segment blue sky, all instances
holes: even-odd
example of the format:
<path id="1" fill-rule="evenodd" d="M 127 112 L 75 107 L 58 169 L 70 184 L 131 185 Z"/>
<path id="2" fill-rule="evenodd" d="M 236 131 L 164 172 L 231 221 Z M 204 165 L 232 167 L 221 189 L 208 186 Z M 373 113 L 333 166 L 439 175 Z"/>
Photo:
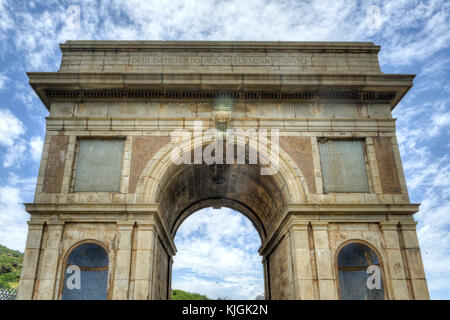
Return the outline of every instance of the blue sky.
<path id="1" fill-rule="evenodd" d="M 450 110 L 449 105 L 450 81 L 450 2 L 439 0 L 422 1 L 408 0 L 364 1 L 349 0 L 317 1 L 258 1 L 254 0 L 204 1 L 150 1 L 116 0 L 54 1 L 0 0 L 0 243 L 15 249 L 23 250 L 26 237 L 26 223 L 28 216 L 23 209 L 22 202 L 32 202 L 44 134 L 46 110 L 27 84 L 26 71 L 57 71 L 61 57 L 58 44 L 70 39 L 147 40 L 251 40 L 300 41 L 372 41 L 382 47 L 379 57 L 383 73 L 417 74 L 413 88 L 395 109 L 400 147 L 411 201 L 422 204 L 420 212 L 414 217 L 419 221 L 418 231 L 431 297 L 450 299 L 450 165 L 449 152 Z M 219 289 L 210 292 L 213 282 L 223 283 L 223 289 L 238 278 L 250 285 L 260 276 L 259 263 L 250 249 L 259 239 L 251 236 L 252 245 L 234 248 L 234 242 L 220 241 L 224 250 L 234 251 L 236 257 L 242 258 L 251 273 L 237 274 L 234 268 L 228 268 L 220 279 L 211 278 L 208 269 L 210 261 L 202 259 L 199 267 L 175 275 L 181 287 L 192 275 L 205 281 L 195 290 L 213 295 L 220 294 Z M 190 249 L 185 242 L 201 236 L 215 242 L 213 231 L 194 215 L 185 222 L 193 230 L 202 230 L 198 236 L 188 231 L 177 236 L 177 247 Z M 261 291 L 256 283 L 253 292 L 248 292 L 244 286 L 235 286 L 235 291 L 222 289 L 222 295 L 253 298 Z M 245 219 L 234 218 L 240 227 L 222 235 L 233 239 L 241 239 L 237 231 L 254 232 Z M 239 216 L 227 211 L 207 220 L 214 224 L 221 219 L 221 215 Z M 80 20 L 74 20 L 73 5 L 80 9 Z M 184 260 L 180 249 L 175 264 Z"/>

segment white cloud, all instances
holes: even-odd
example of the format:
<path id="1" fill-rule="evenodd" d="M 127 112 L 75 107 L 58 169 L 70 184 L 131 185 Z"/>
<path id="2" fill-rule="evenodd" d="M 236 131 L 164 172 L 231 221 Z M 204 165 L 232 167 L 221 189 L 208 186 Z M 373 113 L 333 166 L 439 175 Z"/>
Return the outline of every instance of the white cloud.
<path id="1" fill-rule="evenodd" d="M 9 186 L 0 186 L 0 243 L 10 248 L 24 252 L 24 246 L 26 239 L 26 222 L 28 217 L 23 208 L 22 201 L 20 195 L 21 189 Z"/>
<path id="2" fill-rule="evenodd" d="M 6 84 L 6 83 L 9 79 L 8 77 L 1 73 L 0 74 L 0 90 L 4 89 Z"/>
<path id="3" fill-rule="evenodd" d="M 424 61 L 442 49 L 448 47 L 450 40 L 449 28 L 450 4 L 444 1 L 400 1 L 396 0 L 363 2 L 355 0 L 317 1 L 265 1 L 249 0 L 211 1 L 207 0 L 197 1 L 161 1 L 157 0 L 141 1 L 137 0 L 95 1 L 83 0 L 78 2 L 66 1 L 47 1 L 38 3 L 39 11 L 25 3 L 20 10 L 14 9 L 15 2 L 9 1 L 11 10 L 4 13 L 4 22 L 13 47 L 23 56 L 26 63 L 19 66 L 27 71 L 46 70 L 54 70 L 58 68 L 60 53 L 57 44 L 66 40 L 85 39 L 181 40 L 258 40 L 311 41 L 348 41 L 375 40 L 384 46 L 381 54 L 384 63 L 399 65 L 407 65 L 417 61 Z M 74 28 L 67 10 L 73 4 L 81 6 L 80 28 Z M 12 19 L 17 22 L 10 29 Z"/>
<path id="4" fill-rule="evenodd" d="M 399 111 L 400 125 L 398 135 L 403 161 L 403 165 L 412 202 L 421 202 L 420 211 L 414 216 L 418 222 L 418 235 L 431 298 L 441 298 L 448 299 L 449 295 L 448 290 L 450 286 L 450 180 L 450 158 L 446 152 L 441 151 L 447 147 L 450 122 L 450 117 L 448 113 L 448 100 L 440 100 L 427 103 L 421 107 L 412 100 L 408 100 Z"/>
<path id="5" fill-rule="evenodd" d="M 25 155 L 27 148 L 31 155 L 31 159 L 37 163 L 40 159 L 43 147 L 43 138 L 40 136 L 33 136 L 28 143 L 24 138 L 26 131 L 25 125 L 8 109 L 0 109 L 0 147 L 3 147 L 2 153 L 3 163 L 3 167 L 7 168 L 14 167 L 18 167 L 28 159 Z"/>
<path id="6" fill-rule="evenodd" d="M 0 109 L 0 145 L 8 147 L 12 146 L 25 132 L 26 130 L 24 125 L 10 110 L 6 109 Z"/>
<path id="7" fill-rule="evenodd" d="M 4 38 L 6 36 L 6 32 L 14 27 L 14 21 L 9 12 L 6 6 L 6 0 L 0 0 L 0 39 Z"/>
<path id="8" fill-rule="evenodd" d="M 8 109 L 0 109 L 0 147 L 4 147 L 5 151 L 3 153 L 3 167 L 10 167 L 18 165 L 23 159 L 23 154 L 26 149 L 26 142 L 22 137 L 25 133 L 26 129 L 23 123 Z"/>
<path id="9" fill-rule="evenodd" d="M 3 166 L 6 168 L 11 167 L 19 167 L 25 160 L 24 153 L 25 155 L 26 148 L 26 144 L 25 140 L 21 139 L 17 139 L 19 140 L 16 140 L 15 144 L 10 147 L 8 147 L 7 152 L 4 156 Z"/>
<path id="10" fill-rule="evenodd" d="M 43 148 L 43 144 L 44 142 L 42 137 L 40 136 L 33 136 L 29 143 L 31 155 L 33 160 L 37 162 L 39 162 L 40 161 Z"/>
<path id="11" fill-rule="evenodd" d="M 388 22 L 383 29 L 384 50 L 380 54 L 385 63 L 396 65 L 407 65 L 419 61 L 425 61 L 435 53 L 449 46 L 450 40 L 450 35 L 448 31 L 449 26 L 450 4 L 445 1 L 384 1 L 379 3 L 383 15 L 385 15 Z"/>
<path id="12" fill-rule="evenodd" d="M 25 243 L 27 234 L 27 226 L 26 222 L 30 216 L 24 210 L 23 202 L 31 200 L 36 183 L 36 178 L 21 178 L 11 173 L 9 177 L 0 187 L 0 243 L 10 248 L 24 252 Z"/>

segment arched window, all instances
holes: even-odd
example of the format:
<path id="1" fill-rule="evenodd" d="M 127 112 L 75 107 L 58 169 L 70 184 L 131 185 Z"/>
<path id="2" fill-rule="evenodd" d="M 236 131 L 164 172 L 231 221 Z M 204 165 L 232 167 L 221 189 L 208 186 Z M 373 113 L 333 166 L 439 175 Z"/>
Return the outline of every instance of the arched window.
<path id="1" fill-rule="evenodd" d="M 340 297 L 342 300 L 384 300 L 384 292 L 382 274 L 379 258 L 373 250 L 362 243 L 355 242 L 346 245 L 340 250 L 337 259 Z"/>
<path id="2" fill-rule="evenodd" d="M 64 300 L 106 300 L 107 296 L 108 261 L 108 255 L 103 247 L 94 243 L 84 243 L 73 249 L 67 259 L 65 271 L 62 298 Z"/>

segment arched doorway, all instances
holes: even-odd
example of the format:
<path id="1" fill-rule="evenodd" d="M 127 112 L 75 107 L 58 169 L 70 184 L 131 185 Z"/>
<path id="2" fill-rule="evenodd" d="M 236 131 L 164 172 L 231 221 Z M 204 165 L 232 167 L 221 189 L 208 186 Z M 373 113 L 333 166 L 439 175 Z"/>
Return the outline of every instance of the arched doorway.
<path id="1" fill-rule="evenodd" d="M 360 242 L 350 242 L 341 247 L 337 256 L 337 264 L 339 284 L 339 295 L 342 300 L 381 300 L 385 299 L 383 272 L 379 257 L 374 250 L 364 243 Z"/>
<path id="2" fill-rule="evenodd" d="M 198 211 L 189 216 L 178 228 L 175 238 L 175 243 L 178 251 L 174 259 L 172 270 L 172 289 L 180 289 L 185 291 L 203 294 L 212 299 L 224 298 L 233 299 L 246 299 L 253 300 L 257 297 L 264 297 L 264 275 L 262 259 L 258 252 L 261 242 L 258 232 L 252 224 L 250 220 L 240 213 L 229 208 L 215 209 L 209 207 Z"/>
<path id="3" fill-rule="evenodd" d="M 88 241 L 75 246 L 70 252 L 66 261 L 64 271 L 65 271 L 62 295 L 62 300 L 107 300 L 107 294 L 108 267 L 109 261 L 108 254 L 102 246 L 96 243 Z"/>

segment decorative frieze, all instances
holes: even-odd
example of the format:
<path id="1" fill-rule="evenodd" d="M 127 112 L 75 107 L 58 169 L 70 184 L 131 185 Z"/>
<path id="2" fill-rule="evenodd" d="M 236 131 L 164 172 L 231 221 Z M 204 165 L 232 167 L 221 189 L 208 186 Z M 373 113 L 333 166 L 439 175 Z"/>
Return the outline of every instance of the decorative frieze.
<path id="1" fill-rule="evenodd" d="M 299 91 L 295 92 L 269 91 L 213 91 L 203 90 L 189 91 L 171 90 L 167 91 L 163 90 L 124 90 L 118 89 L 116 90 L 49 90 L 45 92 L 47 97 L 52 101 L 79 101 L 114 100 L 112 101 L 125 100 L 186 100 L 190 101 L 213 100 L 219 99 L 225 97 L 236 101 L 247 100 L 302 100 L 313 101 L 322 100 L 372 102 L 370 101 L 382 102 L 389 102 L 396 97 L 395 91 Z"/>

